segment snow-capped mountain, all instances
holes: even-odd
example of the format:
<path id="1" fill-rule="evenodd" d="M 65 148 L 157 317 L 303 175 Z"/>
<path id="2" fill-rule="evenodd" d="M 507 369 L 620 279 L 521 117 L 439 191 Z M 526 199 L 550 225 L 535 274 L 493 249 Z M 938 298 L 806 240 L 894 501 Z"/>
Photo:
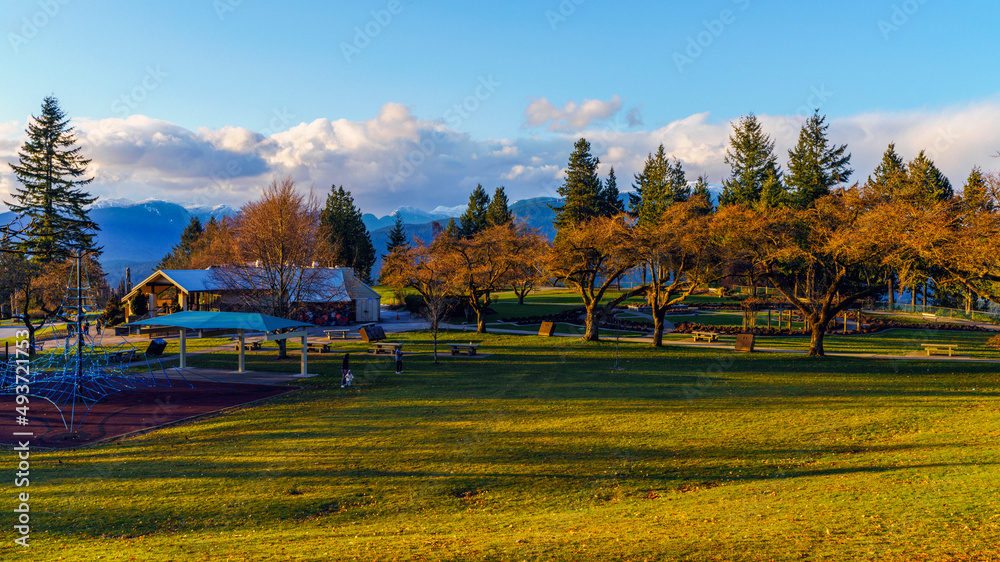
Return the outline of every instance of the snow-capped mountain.
<path id="1" fill-rule="evenodd" d="M 210 206 L 185 205 L 152 199 L 137 202 L 129 199 L 116 198 L 112 199 L 100 199 L 90 206 L 90 216 L 100 227 L 96 242 L 104 248 L 100 259 L 110 283 L 115 284 L 122 278 L 126 267 L 131 268 L 133 282 L 138 282 L 153 272 L 157 263 L 178 243 L 183 230 L 195 215 L 203 224 L 213 217 L 218 219 L 235 215 L 238 210 L 226 205 Z M 362 215 L 370 234 L 378 256 L 384 255 L 388 236 L 397 215 L 402 217 L 408 237 L 430 241 L 435 221 L 443 228 L 450 217 L 459 217 L 466 209 L 466 204 L 452 207 L 440 206 L 430 211 L 408 206 L 401 207 L 389 215 L 378 218 L 371 214 Z M 554 236 L 552 225 L 553 212 L 547 205 L 558 203 L 558 199 L 544 197 L 513 202 L 510 208 L 516 219 L 525 222 L 550 238 Z M 12 213 L 0 213 L 0 224 L 5 224 L 14 218 Z M 381 266 L 377 262 L 376 273 Z"/>

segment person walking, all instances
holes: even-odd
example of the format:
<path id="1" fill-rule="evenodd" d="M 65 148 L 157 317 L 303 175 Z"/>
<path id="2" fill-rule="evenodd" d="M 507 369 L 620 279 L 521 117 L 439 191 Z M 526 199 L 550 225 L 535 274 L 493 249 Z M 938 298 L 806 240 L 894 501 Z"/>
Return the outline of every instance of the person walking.
<path id="1" fill-rule="evenodd" d="M 342 382 L 341 387 L 343 388 L 348 385 L 348 375 L 350 371 L 349 366 L 349 353 L 345 353 L 344 357 L 342 361 Z"/>
<path id="2" fill-rule="evenodd" d="M 400 346 L 396 346 L 394 353 L 394 357 L 396 362 L 396 374 L 402 374 L 402 359 L 403 355 Z"/>

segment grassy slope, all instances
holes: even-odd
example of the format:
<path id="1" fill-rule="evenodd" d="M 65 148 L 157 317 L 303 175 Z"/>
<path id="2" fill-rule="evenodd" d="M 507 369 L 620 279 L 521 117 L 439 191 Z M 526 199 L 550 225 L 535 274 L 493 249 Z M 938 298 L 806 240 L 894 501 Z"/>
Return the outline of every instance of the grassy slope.
<path id="1" fill-rule="evenodd" d="M 427 355 L 408 356 L 404 375 L 392 374 L 387 359 L 354 358 L 359 385 L 350 391 L 338 388 L 339 355 L 313 359 L 310 365 L 325 375 L 301 383 L 306 389 L 255 406 L 98 448 L 32 454 L 33 542 L 28 559 L 236 559 L 632 559 L 747 560 L 770 559 L 948 559 L 965 555 L 998 556 L 1000 396 L 995 366 L 780 357 L 622 344 L 622 372 L 610 372 L 614 343 L 587 345 L 575 340 L 509 336 L 477 336 L 491 356 L 482 360 L 444 358 L 436 367 Z M 296 370 L 296 358 L 281 364 L 259 354 L 249 358 L 249 367 Z M 235 355 L 219 354 L 193 359 L 204 365 L 233 366 Z M 427 349 L 427 334 L 413 334 L 407 349 Z M 21 553 L 7 540 L 0 548 L 0 559 Z M 467 341 L 470 334 L 452 334 L 445 340 Z"/>

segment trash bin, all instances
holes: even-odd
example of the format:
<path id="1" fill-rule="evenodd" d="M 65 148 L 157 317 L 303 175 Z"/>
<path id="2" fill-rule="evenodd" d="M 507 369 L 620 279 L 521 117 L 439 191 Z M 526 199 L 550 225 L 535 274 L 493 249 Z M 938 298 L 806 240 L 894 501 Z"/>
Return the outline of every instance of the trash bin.
<path id="1" fill-rule="evenodd" d="M 166 345 L 166 341 L 162 339 L 155 339 L 150 342 L 145 353 L 149 356 L 157 357 L 163 355 Z"/>

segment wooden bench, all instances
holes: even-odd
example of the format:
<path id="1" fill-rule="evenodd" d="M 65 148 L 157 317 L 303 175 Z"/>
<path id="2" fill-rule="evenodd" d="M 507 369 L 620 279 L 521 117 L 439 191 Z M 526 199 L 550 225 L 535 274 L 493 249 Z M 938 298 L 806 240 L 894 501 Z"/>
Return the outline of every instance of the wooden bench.
<path id="1" fill-rule="evenodd" d="M 340 339 L 346 339 L 349 331 L 348 329 L 334 329 L 332 330 L 325 330 L 328 340 L 334 340 L 335 336 Z"/>
<path id="2" fill-rule="evenodd" d="M 449 344 L 451 355 L 459 355 L 462 351 L 466 351 L 468 355 L 472 356 L 476 355 L 477 351 L 477 344 Z"/>
<path id="3" fill-rule="evenodd" d="M 718 340 L 718 334 L 712 332 L 696 331 L 692 331 L 691 334 L 695 342 L 702 341 L 714 342 Z"/>
<path id="4" fill-rule="evenodd" d="M 921 315 L 925 320 L 929 320 L 936 321 L 938 317 L 937 316 L 936 314 L 928 313 L 921 313 Z"/>
<path id="5" fill-rule="evenodd" d="M 944 353 L 945 351 L 950 358 L 953 355 L 954 349 L 958 346 L 954 344 L 920 344 L 925 349 L 927 356 L 931 356 L 932 353 L 939 352 Z"/>
<path id="6" fill-rule="evenodd" d="M 307 342 L 307 351 L 311 352 L 324 353 L 330 353 L 330 348 L 329 344 L 321 342 Z"/>
<path id="7" fill-rule="evenodd" d="M 397 348 L 401 348 L 403 344 L 402 343 L 382 342 L 372 342 L 373 348 L 369 349 L 369 353 L 377 355 L 383 352 L 392 355 Z"/>

